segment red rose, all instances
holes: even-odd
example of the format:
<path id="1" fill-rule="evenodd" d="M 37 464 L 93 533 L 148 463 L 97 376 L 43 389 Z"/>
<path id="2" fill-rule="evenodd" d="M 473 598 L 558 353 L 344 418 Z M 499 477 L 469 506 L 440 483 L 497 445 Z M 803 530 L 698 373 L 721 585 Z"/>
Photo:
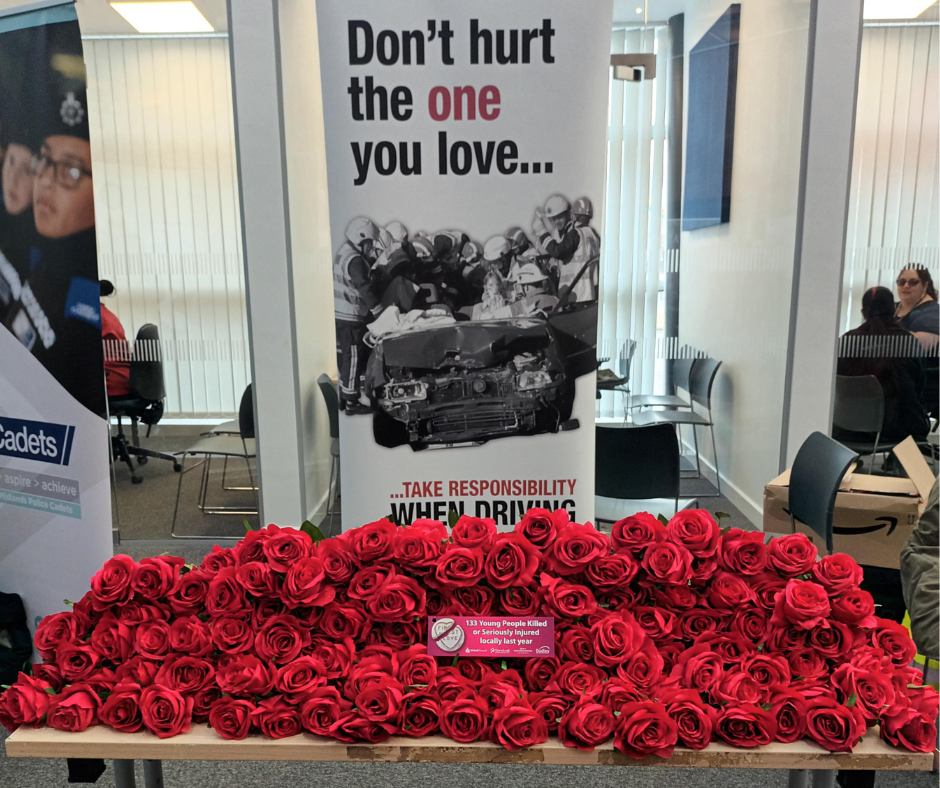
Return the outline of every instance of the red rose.
<path id="1" fill-rule="evenodd" d="M 744 639 L 759 642 L 763 641 L 768 626 L 768 618 L 763 611 L 753 608 L 741 608 L 733 614 L 730 624 L 730 631 L 739 635 Z"/>
<path id="2" fill-rule="evenodd" d="M 844 554 L 838 553 L 823 557 L 813 565 L 812 572 L 816 581 L 826 588 L 830 595 L 837 595 L 858 587 L 863 579 L 863 571 L 854 559 Z"/>
<path id="3" fill-rule="evenodd" d="M 609 681 L 604 683 L 598 696 L 598 701 L 604 704 L 613 712 L 621 712 L 625 704 L 641 701 L 646 699 L 645 693 L 628 680 L 612 676 Z"/>
<path id="4" fill-rule="evenodd" d="M 352 708 L 352 703 L 343 698 L 335 687 L 328 686 L 316 689 L 307 696 L 300 708 L 300 719 L 302 727 L 309 732 L 323 736 L 328 736 L 331 728 L 340 718 Z"/>
<path id="5" fill-rule="evenodd" d="M 441 707 L 441 732 L 449 739 L 465 744 L 476 741 L 488 735 L 490 726 L 488 709 L 485 701 L 481 697 L 459 697 L 451 701 L 445 701 Z"/>
<path id="6" fill-rule="evenodd" d="M 265 622 L 255 637 L 255 651 L 259 657 L 280 666 L 297 658 L 301 650 L 309 646 L 311 641 L 310 630 L 302 626 L 299 620 L 294 616 L 282 614 L 273 616 Z"/>
<path id="7" fill-rule="evenodd" d="M 635 556 L 640 554 L 653 543 L 663 541 L 665 537 L 665 527 L 656 517 L 646 512 L 641 512 L 616 522 L 612 527 L 611 534 L 611 542 L 614 550 L 630 552 Z"/>
<path id="8" fill-rule="evenodd" d="M 514 531 L 522 535 L 535 546 L 541 550 L 545 550 L 551 547 L 557 539 L 559 533 L 568 525 L 570 518 L 566 509 L 559 509 L 552 512 L 546 509 L 538 508 L 533 508 L 528 510 L 521 520 L 514 526 Z"/>
<path id="9" fill-rule="evenodd" d="M 337 538 L 331 538 L 319 542 L 312 551 L 312 555 L 319 557 L 322 561 L 326 578 L 331 582 L 337 584 L 347 583 L 356 570 L 356 562 L 344 542 Z"/>
<path id="10" fill-rule="evenodd" d="M 495 592 L 484 584 L 473 587 L 458 587 L 448 594 L 442 612 L 451 615 L 463 615 L 467 616 L 484 615 L 489 615 L 494 609 L 496 599 Z"/>
<path id="11" fill-rule="evenodd" d="M 364 719 L 354 711 L 344 713 L 331 727 L 328 734 L 332 738 L 344 742 L 365 741 L 371 743 L 379 743 L 389 738 L 395 732 L 395 726 L 390 723 L 375 722 Z"/>
<path id="12" fill-rule="evenodd" d="M 805 534 L 795 533 L 771 539 L 767 547 L 767 554 L 768 562 L 775 571 L 784 577 L 791 578 L 810 572 L 815 564 L 818 553 L 817 548 Z"/>
<path id="13" fill-rule="evenodd" d="M 915 752 L 929 753 L 935 750 L 937 738 L 936 716 L 930 717 L 920 713 L 915 708 L 896 705 L 886 710 L 881 718 L 881 737 L 891 745 Z"/>
<path id="14" fill-rule="evenodd" d="M 34 663 L 32 667 L 32 675 L 37 679 L 47 682 L 57 692 L 61 691 L 64 681 L 59 670 L 58 666 L 53 663 Z"/>
<path id="15" fill-rule="evenodd" d="M 443 703 L 466 697 L 477 697 L 478 682 L 464 676 L 456 667 L 448 666 L 439 669 L 436 685 L 437 693 Z"/>
<path id="16" fill-rule="evenodd" d="M 824 748 L 832 752 L 851 752 L 865 734 L 866 727 L 863 715 L 857 707 L 849 708 L 825 698 L 818 698 L 807 703 L 806 729 L 807 736 Z"/>
<path id="17" fill-rule="evenodd" d="M 451 538 L 455 546 L 470 549 L 478 548 L 484 551 L 489 551 L 497 532 L 494 520 L 487 518 L 479 518 L 461 515 L 451 530 Z"/>
<path id="18" fill-rule="evenodd" d="M 786 654 L 792 675 L 808 678 L 815 678 L 820 677 L 828 673 L 829 669 L 826 659 L 813 648 L 801 647 L 790 651 Z"/>
<path id="19" fill-rule="evenodd" d="M 720 737 L 733 746 L 745 748 L 750 748 L 766 745 L 773 741 L 777 732 L 777 723 L 774 714 L 752 704 L 730 704 L 720 711 L 716 726 L 716 731 Z"/>
<path id="20" fill-rule="evenodd" d="M 154 680 L 158 684 L 186 695 L 193 694 L 207 686 L 214 679 L 215 669 L 211 663 L 204 659 L 186 655 L 172 655 L 167 658 L 158 671 Z"/>
<path id="21" fill-rule="evenodd" d="M 80 643 L 67 643 L 62 645 L 57 649 L 55 659 L 64 680 L 68 683 L 78 682 L 88 678 L 92 674 L 100 659 L 98 654 L 90 644 Z"/>
<path id="22" fill-rule="evenodd" d="M 230 740 L 240 740 L 246 738 L 251 728 L 252 720 L 252 714 L 255 710 L 255 705 L 248 700 L 224 697 L 214 702 L 209 712 L 209 725 L 223 738 Z"/>
<path id="23" fill-rule="evenodd" d="M 506 707 L 518 703 L 525 694 L 521 678 L 516 670 L 505 670 L 498 673 L 490 673 L 483 677 L 477 690 L 479 696 L 486 700 L 490 709 Z"/>
<path id="24" fill-rule="evenodd" d="M 205 598 L 205 610 L 211 617 L 215 618 L 227 615 L 234 615 L 245 609 L 247 605 L 244 586 L 238 578 L 236 569 L 230 567 L 222 570 L 209 582 L 208 591 Z"/>
<path id="25" fill-rule="evenodd" d="M 692 609 L 698 603 L 699 598 L 695 591 L 688 586 L 683 586 L 669 585 L 671 586 L 653 587 L 652 592 L 652 600 L 655 606 L 664 608 L 677 614 Z"/>
<path id="26" fill-rule="evenodd" d="M 681 690 L 669 694 L 666 700 L 666 709 L 668 715 L 676 725 L 678 733 L 678 741 L 684 746 L 693 750 L 702 750 L 710 743 L 717 714 L 713 709 L 702 702 L 699 693 L 691 690 Z"/>
<path id="27" fill-rule="evenodd" d="M 160 666 L 155 662 L 136 656 L 118 666 L 116 672 L 116 679 L 118 683 L 132 683 L 141 687 L 146 686 L 152 683 Z"/>
<path id="28" fill-rule="evenodd" d="M 375 643 L 384 644 L 394 649 L 399 650 L 405 649 L 417 643 L 426 642 L 426 629 L 427 619 L 422 617 L 411 622 L 391 622 L 378 625 L 369 631 L 368 638 L 369 643 Z"/>
<path id="29" fill-rule="evenodd" d="M 216 685 L 212 684 L 202 688 L 192 695 L 193 701 L 193 722 L 202 724 L 207 723 L 212 705 L 221 698 L 221 692 Z"/>
<path id="30" fill-rule="evenodd" d="M 632 758 L 641 759 L 654 754 L 662 758 L 670 757 L 678 740 L 678 728 L 674 720 L 670 718 L 665 707 L 661 704 L 649 701 L 624 704 L 621 710 L 614 736 L 614 747 Z"/>
<path id="31" fill-rule="evenodd" d="M 250 715 L 251 723 L 259 729 L 263 735 L 273 739 L 285 738 L 299 734 L 302 729 L 298 710 L 281 697 L 274 696 L 259 701 Z"/>
<path id="32" fill-rule="evenodd" d="M 486 557 L 484 565 L 487 580 L 493 588 L 502 589 L 512 586 L 526 586 L 532 582 L 539 565 L 540 557 L 537 548 L 521 535 L 514 533 L 504 533 L 497 536 L 490 551 Z"/>
<path id="33" fill-rule="evenodd" d="M 747 657 L 756 652 L 756 644 L 752 643 L 733 633 L 721 634 L 710 633 L 699 637 L 694 645 L 707 644 L 724 662 L 736 665 L 742 663 Z"/>
<path id="34" fill-rule="evenodd" d="M 388 578 L 396 573 L 393 565 L 385 561 L 360 568 L 352 577 L 346 590 L 347 595 L 352 599 L 364 601 L 374 595 L 378 589 Z"/>
<path id="35" fill-rule="evenodd" d="M 891 661 L 895 666 L 903 666 L 909 664 L 916 654 L 916 648 L 907 629 L 902 625 L 890 620 L 876 617 L 876 627 L 871 633 L 871 641 L 873 646 L 880 649 Z"/>
<path id="36" fill-rule="evenodd" d="M 402 575 L 395 575 L 388 578 L 366 602 L 366 610 L 378 622 L 409 622 L 418 617 L 426 616 L 426 595 L 424 590 L 413 578 Z"/>
<path id="37" fill-rule="evenodd" d="M 763 571 L 767 562 L 766 548 L 764 542 L 765 534 L 761 531 L 745 531 L 738 529 L 732 529 L 723 535 L 719 543 L 717 557 L 719 565 L 727 571 L 741 575 L 756 575 Z"/>
<path id="38" fill-rule="evenodd" d="M 769 612 L 774 610 L 777 596 L 786 586 L 788 581 L 773 572 L 767 571 L 747 578 L 748 583 L 754 593 L 757 603 L 765 610 Z"/>
<path id="39" fill-rule="evenodd" d="M 169 595 L 175 587 L 180 577 L 180 570 L 184 563 L 184 558 L 165 556 L 143 558 L 133 569 L 130 582 L 132 590 L 142 599 L 150 601 L 155 601 Z"/>
<path id="40" fill-rule="evenodd" d="M 116 618 L 131 627 L 155 621 L 168 621 L 172 613 L 168 605 L 158 602 L 142 603 L 131 600 L 116 610 Z M 105 616 L 101 615 L 97 621 Z"/>
<path id="41" fill-rule="evenodd" d="M 613 667 L 623 664 L 639 650 L 646 639 L 644 631 L 631 616 L 613 613 L 594 623 L 591 628 L 591 635 L 593 639 L 596 665 L 603 667 Z"/>
<path id="42" fill-rule="evenodd" d="M 478 585 L 484 573 L 484 554 L 482 549 L 478 547 L 470 548 L 451 545 L 446 549 L 436 565 L 434 577 L 437 586 L 443 589 L 453 589 L 459 587 L 468 587 Z"/>
<path id="43" fill-rule="evenodd" d="M 497 709 L 493 714 L 493 721 L 490 730 L 491 740 L 509 750 L 513 751 L 545 742 L 548 738 L 548 728 L 544 720 L 535 710 L 528 706 L 514 705 Z"/>
<path id="44" fill-rule="evenodd" d="M 71 612 L 60 612 L 42 618 L 37 627 L 34 642 L 36 648 L 43 659 L 52 659 L 57 649 L 60 645 L 78 640 L 85 634 L 85 629 L 77 617 Z"/>
<path id="45" fill-rule="evenodd" d="M 786 689 L 774 695 L 771 699 L 770 713 L 775 717 L 777 724 L 776 741 L 787 743 L 798 741 L 804 737 L 806 729 L 806 702 L 802 694 L 794 690 Z"/>
<path id="46" fill-rule="evenodd" d="M 436 681 L 438 668 L 437 660 L 427 654 L 427 647 L 421 644 L 415 645 L 398 655 L 399 664 L 398 679 L 406 689 L 414 687 L 421 689 L 432 689 Z"/>
<path id="47" fill-rule="evenodd" d="M 443 551 L 443 544 L 448 538 L 447 530 L 443 523 L 432 520 L 418 520 L 407 527 L 399 529 L 395 536 L 392 549 L 392 558 L 396 564 L 416 574 L 425 574 L 433 568 Z"/>
<path id="48" fill-rule="evenodd" d="M 135 635 L 135 647 L 138 654 L 148 659 L 161 659 L 170 651 L 169 635 L 170 627 L 165 621 L 154 621 L 138 626 Z"/>
<path id="49" fill-rule="evenodd" d="M 134 630 L 108 613 L 97 624 L 92 633 L 90 641 L 92 647 L 102 658 L 117 663 L 125 661 L 133 655 L 134 649 Z"/>
<path id="50" fill-rule="evenodd" d="M 651 641 L 647 640 L 640 649 L 625 662 L 617 666 L 616 671 L 617 676 L 628 680 L 649 695 L 653 691 L 653 687 L 661 680 L 665 662 L 659 651 Z"/>
<path id="51" fill-rule="evenodd" d="M 267 563 L 259 561 L 251 561 L 238 566 L 235 572 L 236 579 L 248 593 L 256 597 L 265 598 L 271 598 L 279 596 L 282 579 Z"/>
<path id="52" fill-rule="evenodd" d="M 141 691 L 140 706 L 143 723 L 148 730 L 159 738 L 168 738 L 190 730 L 193 703 L 193 698 L 185 698 L 178 692 L 156 684 L 152 684 Z"/>
<path id="53" fill-rule="evenodd" d="M 868 592 L 859 588 L 851 588 L 831 601 L 831 614 L 833 619 L 863 628 L 870 629 L 876 626 L 875 608 L 872 595 Z"/>
<path id="54" fill-rule="evenodd" d="M 528 693 L 528 699 L 533 708 L 544 720 L 550 733 L 558 730 L 560 720 L 575 701 L 573 697 L 559 693 L 539 692 Z"/>
<path id="55" fill-rule="evenodd" d="M 404 696 L 403 703 L 399 712 L 397 724 L 399 732 L 405 735 L 413 737 L 422 737 L 432 733 L 438 728 L 441 710 L 441 702 L 436 695 L 430 692 L 415 692 Z"/>
<path id="56" fill-rule="evenodd" d="M 723 630 L 726 622 L 730 617 L 727 612 L 703 608 L 694 608 L 681 614 L 677 621 L 677 633 L 685 640 L 694 640 L 702 634 L 713 633 Z"/>
<path id="57" fill-rule="evenodd" d="M 756 601 L 754 592 L 741 576 L 724 571 L 719 571 L 714 577 L 708 589 L 707 596 L 708 602 L 714 607 L 719 609 L 734 610 L 748 603 Z"/>
<path id="58" fill-rule="evenodd" d="M 590 564 L 585 570 L 585 576 L 588 582 L 597 589 L 608 590 L 617 589 L 627 586 L 637 574 L 638 566 L 627 551 L 603 556 Z"/>
<path id="59" fill-rule="evenodd" d="M 710 696 L 713 703 L 759 704 L 765 701 L 766 695 L 762 688 L 749 674 L 737 670 L 733 672 L 724 673 L 719 680 L 711 689 Z"/>
<path id="60" fill-rule="evenodd" d="M 889 676 L 882 673 L 862 670 L 845 662 L 834 670 L 832 676 L 832 684 L 840 690 L 843 701 L 847 702 L 854 695 L 856 699 L 856 705 L 867 721 L 876 721 L 885 707 L 893 705 L 895 701 L 895 692 Z"/>
<path id="61" fill-rule="evenodd" d="M 604 683 L 608 678 L 606 672 L 594 664 L 569 662 L 562 664 L 547 689 L 550 691 L 555 687 L 562 692 L 569 695 L 595 697 L 599 694 Z"/>
<path id="62" fill-rule="evenodd" d="M 236 566 L 238 562 L 234 548 L 224 548 L 219 545 L 213 545 L 212 550 L 203 559 L 199 567 L 200 571 L 208 577 L 215 576 L 220 570 L 230 566 Z"/>
<path id="63" fill-rule="evenodd" d="M 510 587 L 499 591 L 499 605 L 503 613 L 512 616 L 530 617 L 536 614 L 539 608 L 539 597 L 532 589 L 525 587 L 516 588 Z"/>
<path id="64" fill-rule="evenodd" d="M 266 530 L 270 536 L 262 541 L 263 552 L 272 569 L 278 572 L 286 573 L 294 563 L 310 554 L 312 540 L 308 534 L 300 530 L 292 528 L 279 528 L 274 525 L 269 525 Z"/>
<path id="65" fill-rule="evenodd" d="M 719 526 L 710 513 L 705 510 L 681 510 L 670 519 L 666 527 L 666 539 L 684 547 L 695 557 L 704 558 L 715 555 L 721 534 Z"/>
<path id="66" fill-rule="evenodd" d="M 336 641 L 320 637 L 312 639 L 311 645 L 311 654 L 322 661 L 327 672 L 327 677 L 331 680 L 346 676 L 352 663 L 355 652 L 355 646 L 353 640 L 347 637 Z"/>
<path id="67" fill-rule="evenodd" d="M 128 733 L 133 733 L 139 731 L 143 724 L 140 708 L 140 693 L 142 688 L 134 682 L 117 683 L 102 705 L 98 713 L 99 721 L 117 730 Z"/>
<path id="68" fill-rule="evenodd" d="M 208 625 L 195 616 L 183 616 L 175 620 L 170 626 L 168 637 L 171 648 L 175 651 L 196 656 L 205 656 L 211 653 L 215 648 Z"/>
<path id="69" fill-rule="evenodd" d="M 385 518 L 365 525 L 351 532 L 350 543 L 352 555 L 361 563 L 368 563 L 384 558 L 390 554 L 398 527 Z"/>
<path id="70" fill-rule="evenodd" d="M 52 697 L 50 693 L 52 688 L 47 682 L 20 672 L 15 683 L 0 696 L 0 723 L 11 732 L 15 731 L 20 725 L 29 724 L 37 724 L 46 713 L 49 707 Z"/>
<path id="71" fill-rule="evenodd" d="M 777 626 L 785 626 L 789 624 L 799 629 L 808 630 L 820 625 L 825 626 L 830 610 L 830 601 L 823 586 L 807 581 L 791 580 L 777 597 L 771 624 Z"/>
<path id="72" fill-rule="evenodd" d="M 807 645 L 815 649 L 822 655 L 831 659 L 844 658 L 854 647 L 855 639 L 852 627 L 837 621 L 828 621 L 828 627 L 818 626 L 810 631 L 807 638 Z"/>
<path id="73" fill-rule="evenodd" d="M 682 546 L 663 541 L 654 543 L 647 548 L 642 560 L 642 565 L 652 582 L 667 585 L 684 585 L 692 578 L 692 554 Z"/>
<path id="74" fill-rule="evenodd" d="M 610 541 L 606 535 L 596 530 L 590 523 L 584 524 L 570 523 L 563 528 L 546 552 L 547 564 L 557 575 L 568 576 L 584 571 L 590 564 L 611 552 Z"/>
<path id="75" fill-rule="evenodd" d="M 289 607 L 314 606 L 321 607 L 333 601 L 335 597 L 335 590 L 332 586 L 327 584 L 325 570 L 322 560 L 318 557 L 304 557 L 292 564 L 286 575 L 281 592 L 281 599 Z"/>
<path id="76" fill-rule="evenodd" d="M 253 648 L 255 633 L 248 621 L 239 617 L 222 617 L 214 620 L 211 625 L 211 636 L 214 644 L 222 653 L 233 654 L 247 652 Z"/>
<path id="77" fill-rule="evenodd" d="M 698 586 L 705 585 L 718 570 L 718 562 L 716 556 L 711 556 L 704 558 L 694 558 L 692 564 L 692 586 Z"/>
<path id="78" fill-rule="evenodd" d="M 371 683 L 364 687 L 356 696 L 355 705 L 360 715 L 367 720 L 375 722 L 384 722 L 396 719 L 401 708 L 404 697 L 403 689 L 397 680 L 386 676 L 376 683 Z"/>
<path id="79" fill-rule="evenodd" d="M 568 709 L 562 717 L 558 727 L 559 740 L 566 746 L 586 751 L 590 751 L 610 738 L 615 725 L 615 716 L 606 706 L 585 698 L 580 700 Z"/>
<path id="80" fill-rule="evenodd" d="M 678 679 L 684 688 L 702 691 L 710 690 L 721 678 L 724 670 L 724 664 L 720 656 L 712 652 L 710 646 L 704 643 L 684 650 L 679 656 L 676 663 L 671 672 L 672 677 Z"/>
<path id="81" fill-rule="evenodd" d="M 91 578 L 91 601 L 94 608 L 99 611 L 109 610 L 113 605 L 119 605 L 130 600 L 133 593 L 131 581 L 136 565 L 131 557 L 124 555 L 117 555 L 105 562 L 102 568 Z"/>
<path id="82" fill-rule="evenodd" d="M 632 612 L 638 624 L 652 640 L 657 641 L 671 639 L 677 618 L 675 614 L 668 610 L 650 606 L 635 607 Z"/>
<path id="83" fill-rule="evenodd" d="M 533 658 L 525 660 L 524 673 L 526 687 L 531 691 L 543 691 L 551 681 L 561 664 L 560 655 L 553 658 Z"/>
<path id="84" fill-rule="evenodd" d="M 789 665 L 786 659 L 780 655 L 761 654 L 753 654 L 742 663 L 741 669 L 759 685 L 762 691 L 762 702 L 767 702 L 773 694 L 784 690 L 790 685 L 791 677 Z"/>
<path id="85" fill-rule="evenodd" d="M 575 619 L 590 615 L 597 610 L 597 603 L 592 592 L 585 586 L 567 582 L 542 572 L 540 579 L 545 603 L 552 615 L 561 618 Z"/>
<path id="86" fill-rule="evenodd" d="M 249 697 L 268 694 L 274 686 L 274 675 L 263 662 L 253 655 L 243 654 L 222 659 L 217 668 L 216 680 L 222 692 L 238 697 Z"/>
<path id="87" fill-rule="evenodd" d="M 562 660 L 581 662 L 592 662 L 594 658 L 594 650 L 593 635 L 587 626 L 573 624 L 560 626 L 555 630 L 556 652 Z M 544 689 L 544 684 L 538 689 Z"/>
<path id="88" fill-rule="evenodd" d="M 205 612 L 205 602 L 208 593 L 209 583 L 212 577 L 201 571 L 197 570 L 188 572 L 181 576 L 168 600 L 171 610 L 178 615 L 194 615 Z M 233 567 L 223 570 L 234 572 Z"/>
<path id="89" fill-rule="evenodd" d="M 806 647 L 808 633 L 804 630 L 789 626 L 777 626 L 771 622 L 768 626 L 765 642 L 765 650 L 772 653 L 783 653 L 788 654 L 794 650 Z"/>
<path id="90" fill-rule="evenodd" d="M 46 718 L 46 725 L 55 729 L 72 732 L 81 732 L 97 721 L 98 712 L 101 706 L 101 701 L 97 694 L 86 685 L 80 684 L 74 684 L 64 690 L 62 694 L 55 696 L 50 704 Z"/>

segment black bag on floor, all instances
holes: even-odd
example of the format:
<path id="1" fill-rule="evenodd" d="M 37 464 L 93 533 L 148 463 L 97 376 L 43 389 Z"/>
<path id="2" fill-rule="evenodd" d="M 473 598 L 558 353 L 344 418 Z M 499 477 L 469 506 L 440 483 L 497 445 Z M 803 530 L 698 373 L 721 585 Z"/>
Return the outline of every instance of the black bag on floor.
<path id="1" fill-rule="evenodd" d="M 25 608 L 20 597 L 15 594 L 0 593 L 0 685 L 12 685 L 16 680 L 18 673 L 24 669 L 30 660 L 32 649 L 31 637 L 27 624 Z"/>

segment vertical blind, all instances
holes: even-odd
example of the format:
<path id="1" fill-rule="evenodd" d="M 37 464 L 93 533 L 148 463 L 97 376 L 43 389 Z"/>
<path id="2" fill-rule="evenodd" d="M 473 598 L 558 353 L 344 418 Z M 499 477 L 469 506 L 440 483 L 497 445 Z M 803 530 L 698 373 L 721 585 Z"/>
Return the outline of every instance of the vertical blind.
<path id="1" fill-rule="evenodd" d="M 664 209 L 663 196 L 665 161 L 665 91 L 669 35 L 667 27 L 613 30 L 611 54 L 656 53 L 656 78 L 637 82 L 610 79 L 605 214 L 603 218 L 598 330 L 599 336 L 598 355 L 611 358 L 611 369 L 618 371 L 617 362 L 625 342 L 631 339 L 637 343 L 632 365 L 630 386 L 633 392 L 649 392 L 653 390 L 657 353 L 657 329 L 661 307 L 660 289 L 666 262 L 663 252 Z M 622 406 L 614 394 L 606 393 L 598 403 L 598 415 L 607 417 L 623 415 Z"/>
<path id="2" fill-rule="evenodd" d="M 247 323 L 227 38 L 86 39 L 84 49 L 87 70 L 100 276 L 114 282 L 116 294 L 104 302 L 119 317 L 130 341 L 144 323 L 153 323 L 159 328 L 166 381 L 168 415 L 233 415 L 249 378 Z"/>
<path id="3" fill-rule="evenodd" d="M 861 323 L 860 298 L 866 289 L 880 284 L 894 290 L 897 273 L 911 264 L 926 266 L 936 283 L 940 258 L 940 127 L 940 82 L 938 76 L 940 29 L 936 26 L 866 27 L 863 32 L 842 306 L 840 329 L 844 331 Z"/>

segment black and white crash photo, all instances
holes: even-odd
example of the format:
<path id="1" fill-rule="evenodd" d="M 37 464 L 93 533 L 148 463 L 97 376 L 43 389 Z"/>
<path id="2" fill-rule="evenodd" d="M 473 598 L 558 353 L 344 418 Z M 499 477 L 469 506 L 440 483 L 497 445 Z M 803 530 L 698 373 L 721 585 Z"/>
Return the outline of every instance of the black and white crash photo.
<path id="1" fill-rule="evenodd" d="M 369 217 L 356 217 L 348 225 L 332 266 L 341 405 L 346 416 L 372 415 L 375 443 L 385 447 L 409 445 L 413 450 L 480 444 L 495 438 L 578 429 L 578 420 L 572 418 L 576 378 L 596 369 L 596 335 L 600 237 L 593 224 L 593 204 L 586 196 L 572 200 L 555 193 L 535 210 L 529 233 L 517 225 L 481 241 L 460 230 L 417 231 L 394 219 L 383 225 Z"/>

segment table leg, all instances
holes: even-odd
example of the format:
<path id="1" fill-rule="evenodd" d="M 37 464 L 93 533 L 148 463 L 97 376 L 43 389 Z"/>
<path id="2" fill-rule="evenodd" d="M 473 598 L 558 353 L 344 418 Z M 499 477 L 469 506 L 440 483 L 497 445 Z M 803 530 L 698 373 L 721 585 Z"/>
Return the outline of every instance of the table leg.
<path id="1" fill-rule="evenodd" d="M 143 762 L 144 780 L 145 788 L 164 788 L 164 784 L 162 766 L 162 761 L 158 760 L 145 760 Z"/>
<path id="2" fill-rule="evenodd" d="M 809 770 L 792 769 L 789 770 L 788 783 L 788 788 L 809 788 Z"/>
<path id="3" fill-rule="evenodd" d="M 113 767 L 115 783 L 116 788 L 136 788 L 134 765 L 134 760 L 115 759 L 113 762 Z"/>
<path id="4" fill-rule="evenodd" d="M 834 788 L 835 786 L 836 770 L 818 770 L 813 772 L 813 788 Z"/>

